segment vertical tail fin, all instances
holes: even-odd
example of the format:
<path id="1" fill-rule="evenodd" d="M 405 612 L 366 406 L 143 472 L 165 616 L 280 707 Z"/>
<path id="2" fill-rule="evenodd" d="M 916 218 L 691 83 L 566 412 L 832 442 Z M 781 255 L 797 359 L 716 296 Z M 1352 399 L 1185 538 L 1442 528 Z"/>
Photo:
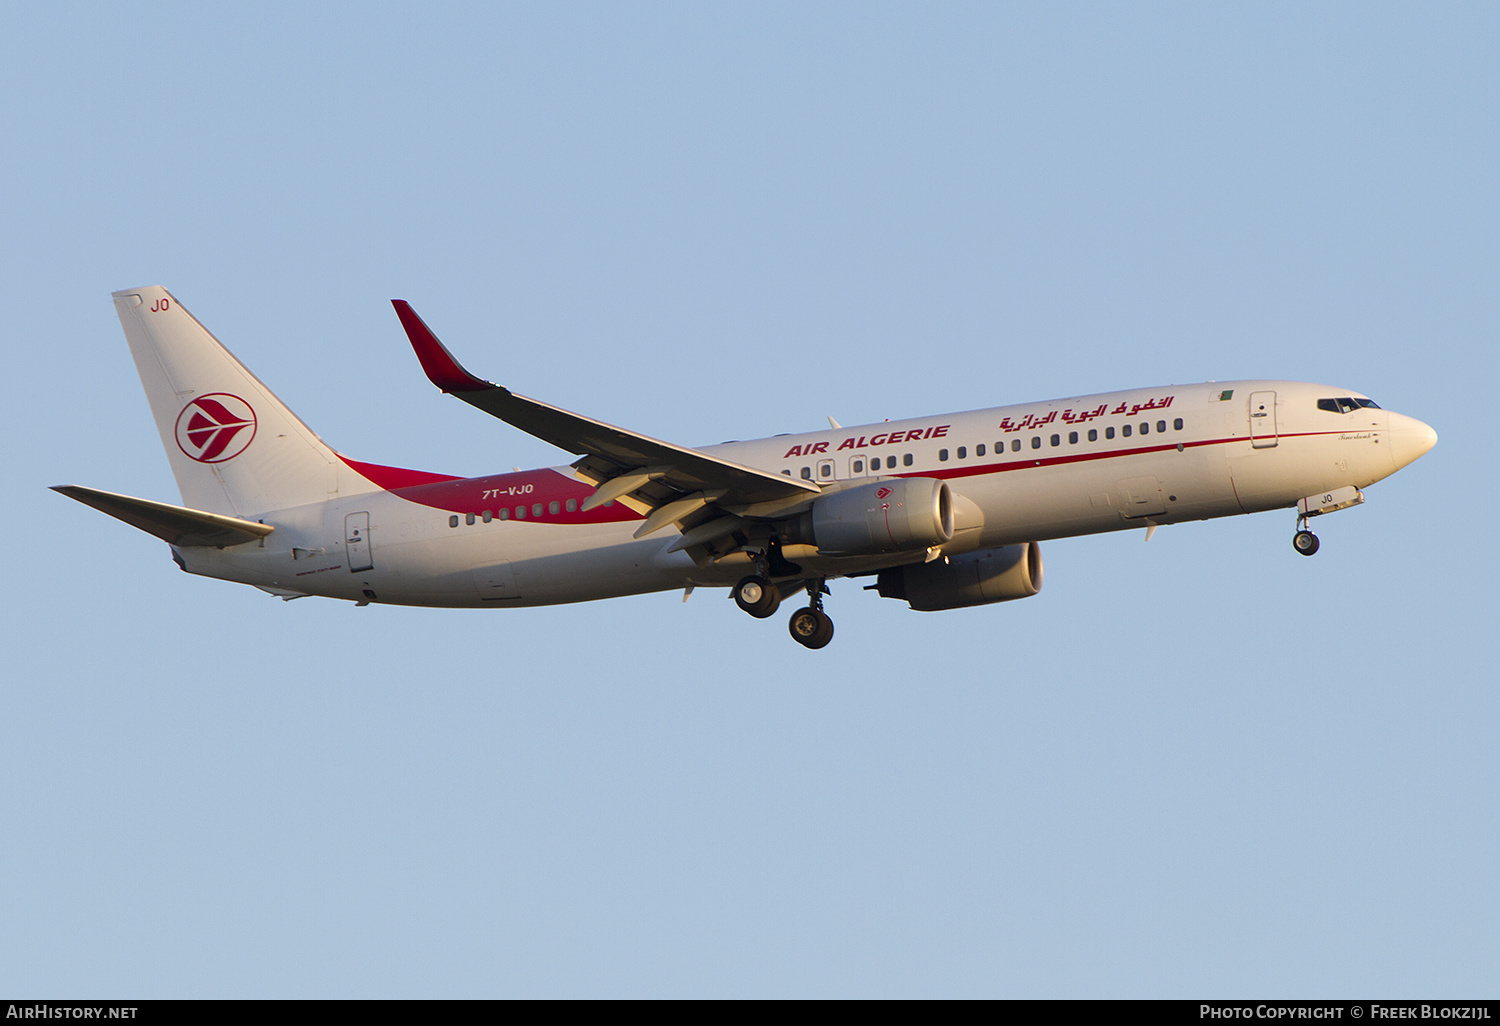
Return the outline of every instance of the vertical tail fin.
<path id="1" fill-rule="evenodd" d="M 338 492 L 340 459 L 163 287 L 146 287 L 113 293 L 114 303 L 144 387 L 185 506 L 243 517 L 324 500 Z M 374 490 L 374 486 L 361 480 L 356 490 Z"/>

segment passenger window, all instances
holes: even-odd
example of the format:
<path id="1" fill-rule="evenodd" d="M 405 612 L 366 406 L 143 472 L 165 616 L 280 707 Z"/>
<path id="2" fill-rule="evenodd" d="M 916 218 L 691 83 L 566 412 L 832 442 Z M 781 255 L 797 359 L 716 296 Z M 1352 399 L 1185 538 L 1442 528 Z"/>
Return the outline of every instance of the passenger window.
<path id="1" fill-rule="evenodd" d="M 967 447 L 963 446 L 959 446 L 957 449 L 957 456 L 960 460 L 966 458 L 967 454 Z"/>
<path id="2" fill-rule="evenodd" d="M 1069 433 L 1068 439 L 1070 444 L 1076 444 L 1079 440 L 1078 432 L 1074 431 Z"/>
<path id="3" fill-rule="evenodd" d="M 1042 440 L 1040 436 L 1033 436 L 1031 440 L 1031 447 L 1034 449 L 1039 449 L 1042 445 Z"/>
<path id="4" fill-rule="evenodd" d="M 542 515 L 543 503 L 533 503 L 531 511 L 533 517 L 538 517 Z"/>
<path id="5" fill-rule="evenodd" d="M 949 457 L 949 450 L 945 448 L 939 450 L 939 461 L 947 461 Z"/>
<path id="6" fill-rule="evenodd" d="M 1148 422 L 1142 422 L 1139 426 L 1140 434 L 1145 435 L 1149 434 L 1150 430 L 1150 426 Z"/>
<path id="7" fill-rule="evenodd" d="M 527 510 L 524 505 L 520 505 L 515 508 L 515 519 L 522 520 L 526 519 L 527 514 Z"/>
<path id="8" fill-rule="evenodd" d="M 914 461 L 913 455 L 909 453 L 903 455 L 903 461 L 904 465 L 909 467 L 913 465 Z"/>
<path id="9" fill-rule="evenodd" d="M 975 452 L 976 457 L 982 457 L 986 455 L 986 445 L 981 443 L 981 444 L 976 445 Z"/>
<path id="10" fill-rule="evenodd" d="M 864 461 L 861 459 L 855 459 L 852 464 L 852 472 L 856 474 L 862 473 L 864 469 Z"/>
<path id="11" fill-rule="evenodd" d="M 484 510 L 481 515 L 483 522 L 487 524 L 491 522 L 493 518 L 491 510 Z"/>
<path id="12" fill-rule="evenodd" d="M 801 477 L 805 480 L 812 480 L 813 475 L 811 467 L 805 466 L 801 468 Z"/>
<path id="13" fill-rule="evenodd" d="M 832 464 L 824 463 L 820 465 L 819 470 L 820 476 L 827 478 L 831 476 L 832 470 Z"/>
<path id="14" fill-rule="evenodd" d="M 505 521 L 510 518 L 510 513 L 509 508 L 502 507 L 498 513 L 498 520 Z"/>
<path id="15" fill-rule="evenodd" d="M 1182 418 L 1176 418 L 1173 423 L 1174 430 L 1181 431 L 1184 427 L 1184 422 Z"/>
<path id="16" fill-rule="evenodd" d="M 1115 428 L 1111 426 L 1106 428 L 1105 433 L 1105 437 L 1107 440 L 1115 438 Z"/>
<path id="17" fill-rule="evenodd" d="M 1126 438 L 1131 437 L 1132 431 L 1131 425 L 1127 424 L 1122 426 L 1121 435 Z"/>
<path id="18" fill-rule="evenodd" d="M 1088 441 L 1093 442 L 1098 441 L 1098 433 L 1097 429 L 1090 429 L 1088 432 Z"/>
<path id="19" fill-rule="evenodd" d="M 1055 447 L 1060 445 L 1060 435 L 1056 434 L 1050 435 L 1050 442 L 1051 446 Z"/>
<path id="20" fill-rule="evenodd" d="M 571 513 L 576 511 L 577 507 L 577 501 L 571 498 L 566 500 L 565 507 L 566 511 Z"/>
<path id="21" fill-rule="evenodd" d="M 1165 433 L 1167 429 L 1166 422 L 1164 420 L 1156 422 L 1156 429 L 1158 433 Z"/>
<path id="22" fill-rule="evenodd" d="M 1021 439 L 1013 439 L 1011 443 L 1011 449 L 1013 452 L 1017 452 L 1021 450 Z"/>
<path id="23" fill-rule="evenodd" d="M 886 465 L 887 469 L 895 469 L 897 465 L 897 458 L 894 456 L 889 456 L 886 460 Z"/>
<path id="24" fill-rule="evenodd" d="M 465 517 L 466 526 L 467 525 L 471 526 L 475 524 L 476 520 L 475 514 L 469 512 Z"/>
<path id="25" fill-rule="evenodd" d="M 450 528 L 456 528 L 459 523 L 459 518 L 456 514 L 449 517 L 449 524 Z"/>
<path id="26" fill-rule="evenodd" d="M 549 503 L 548 512 L 553 515 L 559 514 L 561 510 L 560 501 L 554 500 Z"/>

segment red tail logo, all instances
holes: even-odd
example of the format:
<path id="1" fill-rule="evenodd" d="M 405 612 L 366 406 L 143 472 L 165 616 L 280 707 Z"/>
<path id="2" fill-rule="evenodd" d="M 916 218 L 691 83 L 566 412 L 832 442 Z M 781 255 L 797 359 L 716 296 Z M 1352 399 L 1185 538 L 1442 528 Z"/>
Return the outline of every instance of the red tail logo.
<path id="1" fill-rule="evenodd" d="M 225 393 L 212 393 L 195 399 L 182 409 L 176 423 L 176 437 L 179 448 L 190 458 L 201 463 L 220 463 L 231 459 L 243 452 L 253 440 L 257 423 L 253 409 L 239 397 Z"/>

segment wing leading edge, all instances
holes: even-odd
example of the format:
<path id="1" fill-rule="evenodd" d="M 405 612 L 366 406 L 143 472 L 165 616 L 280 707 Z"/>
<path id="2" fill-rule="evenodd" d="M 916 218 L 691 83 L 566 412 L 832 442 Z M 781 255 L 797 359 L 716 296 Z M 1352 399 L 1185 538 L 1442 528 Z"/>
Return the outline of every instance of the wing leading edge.
<path id="1" fill-rule="evenodd" d="M 392 302 L 426 375 L 438 388 L 491 415 L 582 458 L 572 464 L 579 474 L 600 486 L 585 504 L 587 509 L 613 499 L 630 499 L 650 512 L 637 537 L 674 523 L 688 531 L 719 519 L 708 507 L 742 507 L 816 497 L 822 491 L 816 484 L 747 466 L 621 428 L 521 395 L 471 374 L 457 361 L 405 300 Z"/>

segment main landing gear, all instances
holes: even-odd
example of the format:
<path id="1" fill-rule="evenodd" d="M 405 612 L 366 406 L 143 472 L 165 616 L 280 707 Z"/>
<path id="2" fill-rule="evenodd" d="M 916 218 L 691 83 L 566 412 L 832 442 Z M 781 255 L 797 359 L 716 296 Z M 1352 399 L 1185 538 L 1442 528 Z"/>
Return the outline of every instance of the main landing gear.
<path id="1" fill-rule="evenodd" d="M 775 614 L 781 601 L 779 588 L 758 574 L 742 578 L 733 589 L 733 596 L 737 604 L 743 611 L 756 618 L 767 618 Z"/>
<path id="2" fill-rule="evenodd" d="M 833 636 L 834 628 L 831 618 L 822 610 L 822 596 L 828 593 L 824 580 L 820 578 L 806 583 L 810 605 L 794 612 L 789 622 L 789 631 L 794 640 L 810 649 L 818 649 L 827 645 Z M 782 599 L 780 588 L 759 574 L 744 577 L 733 587 L 732 596 L 739 607 L 750 615 L 759 618 L 767 618 L 775 614 Z"/>
<path id="3" fill-rule="evenodd" d="M 810 649 L 819 649 L 827 645 L 833 636 L 834 628 L 832 620 L 822 609 L 822 595 L 828 593 L 822 578 L 808 582 L 809 606 L 795 611 L 789 622 L 789 631 L 794 640 Z"/>

